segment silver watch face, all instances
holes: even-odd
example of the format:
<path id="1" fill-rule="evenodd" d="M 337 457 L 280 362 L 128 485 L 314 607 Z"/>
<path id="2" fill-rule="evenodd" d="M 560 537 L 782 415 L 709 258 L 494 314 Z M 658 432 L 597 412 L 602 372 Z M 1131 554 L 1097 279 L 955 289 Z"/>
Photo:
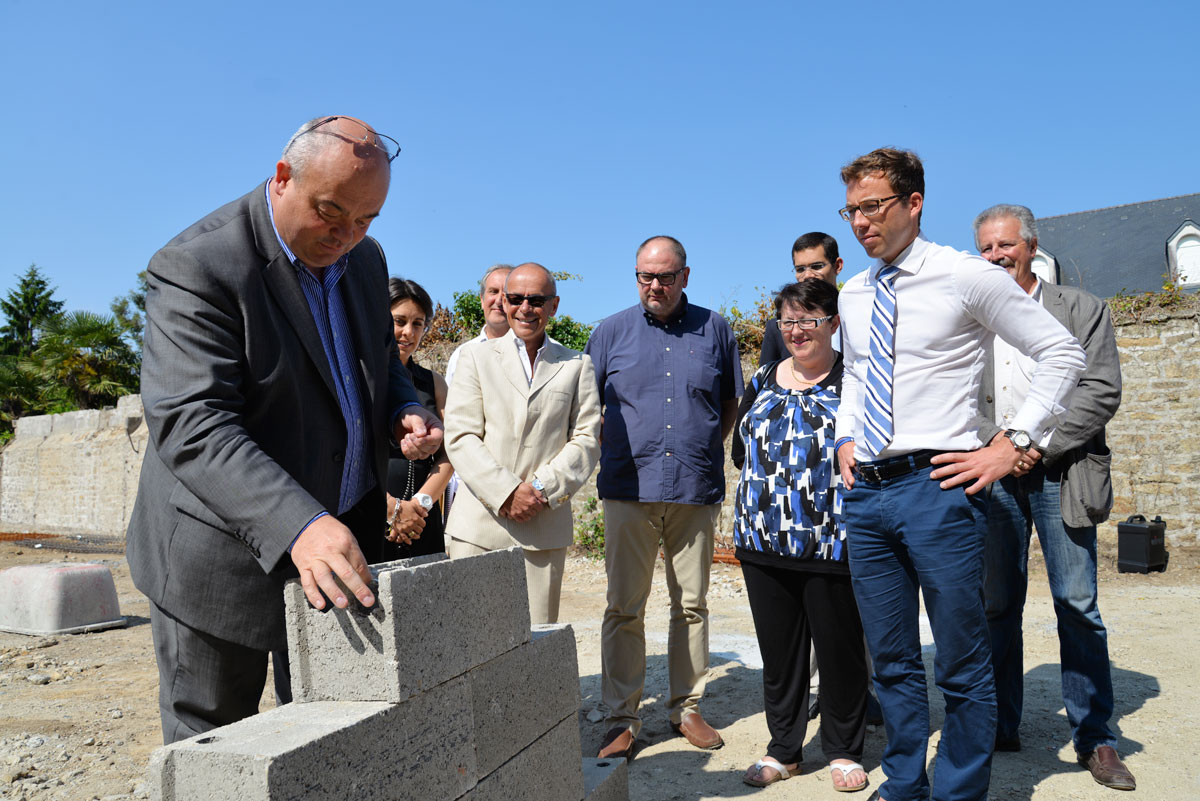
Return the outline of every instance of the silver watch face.
<path id="1" fill-rule="evenodd" d="M 434 502 L 431 496 L 425 493 L 418 493 L 413 496 L 413 500 L 417 502 L 422 507 L 427 510 L 432 509 Z"/>
<path id="2" fill-rule="evenodd" d="M 540 479 L 535 478 L 531 483 L 531 487 L 541 493 L 544 489 L 544 485 Z"/>
<path id="3" fill-rule="evenodd" d="M 1027 450 L 1032 446 L 1032 441 L 1030 435 L 1023 431 L 1010 431 L 1009 438 L 1016 447 L 1022 450 Z"/>

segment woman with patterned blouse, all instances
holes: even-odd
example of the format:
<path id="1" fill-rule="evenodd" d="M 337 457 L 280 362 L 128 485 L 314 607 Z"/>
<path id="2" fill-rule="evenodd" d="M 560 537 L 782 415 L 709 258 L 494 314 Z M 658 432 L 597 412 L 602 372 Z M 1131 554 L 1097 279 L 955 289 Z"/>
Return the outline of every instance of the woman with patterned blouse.
<path id="1" fill-rule="evenodd" d="M 744 782 L 763 787 L 798 774 L 806 732 L 810 637 L 815 643 L 821 677 L 821 739 L 835 791 L 863 790 L 869 781 L 860 763 L 864 745 L 867 686 L 862 626 L 850 582 L 845 531 L 841 523 L 841 479 L 834 463 L 834 425 L 842 379 L 842 357 L 831 345 L 838 324 L 836 287 L 816 278 L 784 286 L 775 299 L 777 317 L 790 358 L 762 366 L 752 378 L 742 398 L 736 430 L 746 452 L 735 497 L 734 534 L 737 557 L 741 563 L 763 662 L 764 705 L 771 738 L 766 756 L 746 770 Z"/>

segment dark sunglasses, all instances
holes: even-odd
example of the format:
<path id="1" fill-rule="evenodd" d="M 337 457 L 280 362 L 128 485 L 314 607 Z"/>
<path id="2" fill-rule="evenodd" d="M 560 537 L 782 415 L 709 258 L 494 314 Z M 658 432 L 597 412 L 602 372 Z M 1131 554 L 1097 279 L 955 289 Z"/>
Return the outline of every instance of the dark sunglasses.
<path id="1" fill-rule="evenodd" d="M 532 308 L 542 308 L 548 301 L 552 300 L 555 296 L 543 295 L 533 295 L 511 294 L 505 293 L 506 302 L 513 307 L 519 307 L 527 301 Z"/>

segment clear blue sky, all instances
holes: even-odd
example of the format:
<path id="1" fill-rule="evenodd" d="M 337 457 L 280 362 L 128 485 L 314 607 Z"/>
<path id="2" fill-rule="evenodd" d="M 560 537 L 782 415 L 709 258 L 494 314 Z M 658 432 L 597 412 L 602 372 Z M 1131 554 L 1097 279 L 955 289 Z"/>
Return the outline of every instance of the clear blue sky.
<path id="1" fill-rule="evenodd" d="M 0 0 L 0 96 L 3 100 L 0 292 L 36 261 L 71 309 L 107 310 L 110 299 L 128 291 L 154 251 L 188 224 L 268 178 L 286 138 L 307 118 L 332 112 L 359 116 L 402 143 L 387 204 L 371 231 L 387 250 L 393 273 L 416 279 L 444 304 L 494 262 L 534 260 L 585 278 L 560 285 L 561 311 L 590 323 L 636 301 L 632 251 L 648 235 L 668 232 L 685 242 L 692 270 L 689 298 L 710 307 L 752 302 L 758 287 L 776 287 L 790 276 L 789 244 L 803 231 L 822 229 L 839 238 L 850 276 L 868 262 L 836 211 L 845 201 L 837 170 L 849 159 L 883 144 L 915 149 L 927 165 L 925 232 L 937 241 L 969 249 L 972 216 L 994 202 L 1020 202 L 1045 216 L 1200 191 L 1195 33 L 1200 16 L 1194 3 L 1000 3 L 599 2 L 203 3 Z"/>

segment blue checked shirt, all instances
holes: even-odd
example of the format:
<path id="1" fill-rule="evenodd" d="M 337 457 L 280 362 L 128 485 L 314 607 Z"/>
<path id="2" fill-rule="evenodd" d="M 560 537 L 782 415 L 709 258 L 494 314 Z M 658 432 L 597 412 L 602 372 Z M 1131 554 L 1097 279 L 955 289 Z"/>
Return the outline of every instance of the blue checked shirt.
<path id="1" fill-rule="evenodd" d="M 352 508 L 377 483 L 372 468 L 371 444 L 367 434 L 369 424 L 361 399 L 361 388 L 357 379 L 358 371 L 351 334 L 338 282 L 345 273 L 349 255 L 345 255 L 326 268 L 321 282 L 296 257 L 275 229 L 276 236 L 287 257 L 296 269 L 300 284 L 317 328 L 335 382 L 339 407 L 346 425 L 347 443 L 337 514 L 341 514 Z M 268 182 L 266 194 L 273 230 L 275 226 Z"/>

